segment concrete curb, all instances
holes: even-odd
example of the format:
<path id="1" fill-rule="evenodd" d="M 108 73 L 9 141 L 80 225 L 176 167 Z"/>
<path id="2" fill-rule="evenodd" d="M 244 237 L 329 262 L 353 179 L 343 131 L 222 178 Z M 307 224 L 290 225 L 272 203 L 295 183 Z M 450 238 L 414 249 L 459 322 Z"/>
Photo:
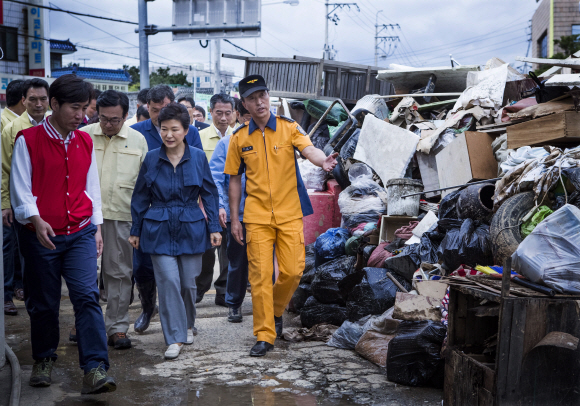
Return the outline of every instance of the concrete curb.
<path id="1" fill-rule="evenodd" d="M 11 349 L 6 343 L 5 348 L 6 357 L 11 367 L 12 378 L 12 382 L 9 406 L 19 406 L 20 402 L 21 386 L 21 371 L 19 362 L 17 358 Z"/>

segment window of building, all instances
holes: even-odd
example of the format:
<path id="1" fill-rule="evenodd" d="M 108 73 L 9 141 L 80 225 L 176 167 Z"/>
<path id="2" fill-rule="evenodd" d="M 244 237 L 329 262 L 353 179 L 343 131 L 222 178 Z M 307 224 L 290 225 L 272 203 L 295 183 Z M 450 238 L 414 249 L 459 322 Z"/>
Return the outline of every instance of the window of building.
<path id="1" fill-rule="evenodd" d="M 210 82 L 210 78 L 207 76 L 204 78 L 206 83 Z"/>
<path id="2" fill-rule="evenodd" d="M 580 35 L 580 24 L 575 24 L 573 25 L 572 26 L 572 35 Z"/>
<path id="3" fill-rule="evenodd" d="M 17 28 L 2 26 L 0 26 L 0 46 L 4 52 L 4 61 L 18 61 L 18 41 Z"/>
<path id="4" fill-rule="evenodd" d="M 544 33 L 540 38 L 538 41 L 539 55 L 537 55 L 541 58 L 547 58 L 548 56 L 548 40 L 547 33 Z"/>

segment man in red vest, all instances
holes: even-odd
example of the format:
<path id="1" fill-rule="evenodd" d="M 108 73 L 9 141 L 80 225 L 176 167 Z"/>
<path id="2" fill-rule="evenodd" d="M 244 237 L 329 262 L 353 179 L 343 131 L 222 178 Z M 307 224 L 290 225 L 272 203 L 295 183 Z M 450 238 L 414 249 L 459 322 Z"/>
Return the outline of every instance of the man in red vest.
<path id="1" fill-rule="evenodd" d="M 49 98 L 53 114 L 41 125 L 17 133 L 12 161 L 11 184 L 11 200 L 16 220 L 24 225 L 19 232 L 20 249 L 25 260 L 23 276 L 26 308 L 30 317 L 32 354 L 35 361 L 29 383 L 33 387 L 43 387 L 51 385 L 51 373 L 59 341 L 59 308 L 61 297 L 61 277 L 65 279 L 74 308 L 80 366 L 85 372 L 81 394 L 94 394 L 115 391 L 116 383 L 106 372 L 109 367 L 104 319 L 98 300 L 97 273 L 97 258 L 101 255 L 103 246 L 100 228 L 103 221 L 99 181 L 95 154 L 91 137 L 87 133 L 76 130 L 83 119 L 93 93 L 92 85 L 75 75 L 63 75 L 50 85 Z"/>

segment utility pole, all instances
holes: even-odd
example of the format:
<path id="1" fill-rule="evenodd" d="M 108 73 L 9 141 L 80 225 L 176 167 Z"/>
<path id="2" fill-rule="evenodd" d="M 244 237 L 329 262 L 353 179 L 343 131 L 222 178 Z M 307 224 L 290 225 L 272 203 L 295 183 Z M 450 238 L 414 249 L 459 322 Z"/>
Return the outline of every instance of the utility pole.
<path id="1" fill-rule="evenodd" d="M 377 23 L 375 27 L 375 66 L 378 66 L 378 61 L 379 51 L 383 51 L 382 52 L 381 58 L 386 58 L 393 54 L 397 47 L 397 44 L 394 45 L 393 53 L 391 50 L 393 47 L 393 43 L 400 42 L 400 37 L 396 36 L 378 36 L 384 30 L 388 30 L 390 27 L 393 31 L 396 28 L 400 28 L 399 24 L 383 24 L 379 26 L 378 21 L 378 12 L 377 15 Z M 382 43 L 389 43 L 389 49 L 387 50 L 381 48 Z"/>
<path id="2" fill-rule="evenodd" d="M 375 32 L 375 36 L 374 61 L 374 66 L 377 66 L 378 62 L 378 18 L 380 13 L 384 11 L 383 10 L 379 10 L 377 13 L 376 17 Z"/>
<path id="3" fill-rule="evenodd" d="M 213 81 L 214 83 L 214 94 L 221 93 L 221 75 L 220 73 L 221 69 L 220 65 L 221 55 L 221 39 L 215 39 L 214 42 L 214 69 L 213 67 L 214 75 Z"/>
<path id="4" fill-rule="evenodd" d="M 139 31 L 139 45 L 140 67 L 140 89 L 150 88 L 149 73 L 149 63 L 148 40 L 148 36 L 146 32 L 147 20 L 147 0 L 138 0 Z"/>
<path id="5" fill-rule="evenodd" d="M 331 20 L 336 25 L 338 25 L 339 18 L 337 14 L 331 15 L 335 11 L 338 9 L 342 9 L 346 7 L 350 8 L 351 6 L 355 7 L 360 13 L 360 9 L 356 3 L 325 3 L 325 42 L 324 46 L 323 59 L 328 59 L 332 61 L 333 57 L 331 53 L 331 49 L 328 43 L 328 30 L 329 32 L 328 21 Z M 335 7 L 329 12 L 329 6 Z"/>
<path id="6" fill-rule="evenodd" d="M 194 73 L 193 74 L 193 99 L 195 103 L 196 96 L 197 78 L 197 74 L 196 70 L 197 66 L 198 65 L 194 64 L 193 69 Z"/>

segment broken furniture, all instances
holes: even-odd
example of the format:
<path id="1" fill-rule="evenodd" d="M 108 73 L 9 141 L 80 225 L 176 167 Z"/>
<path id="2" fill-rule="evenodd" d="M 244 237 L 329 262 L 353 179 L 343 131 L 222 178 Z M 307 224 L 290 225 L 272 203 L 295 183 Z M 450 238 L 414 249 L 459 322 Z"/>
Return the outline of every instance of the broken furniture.
<path id="1" fill-rule="evenodd" d="M 561 405 L 578 404 L 577 382 L 580 378 L 580 369 L 578 365 L 578 339 L 572 340 L 569 336 L 580 337 L 580 321 L 578 317 L 578 296 L 557 295 L 553 299 L 518 285 L 504 288 L 502 297 L 502 280 L 485 277 L 469 277 L 467 281 L 475 281 L 476 285 L 458 284 L 450 287 L 448 339 L 445 372 L 444 405 L 478 405 L 482 406 L 505 405 L 557 404 Z M 563 342 L 567 343 L 568 349 L 555 348 Z M 550 404 L 541 401 L 548 396 L 551 400 Z M 556 338 L 565 335 L 563 340 L 553 338 L 556 331 Z"/>

